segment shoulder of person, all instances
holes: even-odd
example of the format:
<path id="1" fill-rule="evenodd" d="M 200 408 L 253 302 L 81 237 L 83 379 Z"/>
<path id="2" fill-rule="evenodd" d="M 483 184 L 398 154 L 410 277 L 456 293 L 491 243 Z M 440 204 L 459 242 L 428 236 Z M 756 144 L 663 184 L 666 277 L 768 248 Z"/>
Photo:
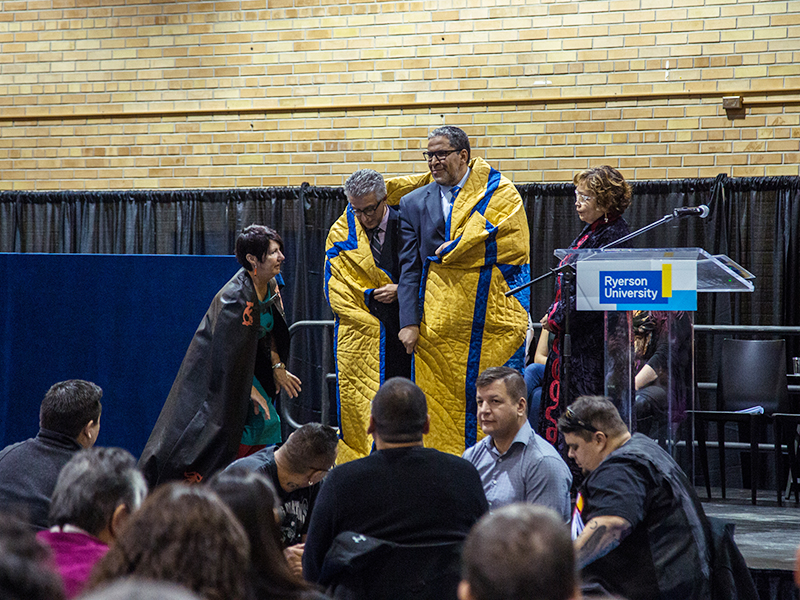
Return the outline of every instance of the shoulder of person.
<path id="1" fill-rule="evenodd" d="M 403 207 L 412 204 L 421 202 L 425 198 L 435 189 L 438 189 L 438 185 L 436 182 L 432 182 L 410 192 L 402 197 L 399 205 L 402 213 Z"/>

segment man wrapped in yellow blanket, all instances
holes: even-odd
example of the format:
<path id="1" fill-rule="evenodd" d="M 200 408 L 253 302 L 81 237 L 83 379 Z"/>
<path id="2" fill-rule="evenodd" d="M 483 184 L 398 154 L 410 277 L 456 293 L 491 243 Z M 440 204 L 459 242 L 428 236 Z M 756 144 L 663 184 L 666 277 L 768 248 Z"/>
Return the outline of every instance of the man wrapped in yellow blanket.
<path id="1" fill-rule="evenodd" d="M 432 175 L 433 182 L 405 194 L 400 203 L 400 278 L 398 287 L 400 338 L 408 353 L 414 353 L 413 378 L 426 394 L 432 423 L 426 446 L 460 455 L 479 438 L 476 415 L 475 378 L 488 367 L 505 365 L 522 370 L 529 303 L 528 290 L 506 298 L 505 292 L 530 280 L 528 223 L 520 197 L 514 185 L 480 158 L 470 159 L 470 145 L 466 134 L 460 128 L 444 126 L 429 134 L 426 155 L 430 176 L 389 180 L 389 194 L 421 185 Z"/>
<path id="2" fill-rule="evenodd" d="M 399 216 L 395 206 L 399 201 L 399 192 L 388 198 L 385 182 L 378 171 L 363 169 L 352 174 L 344 185 L 349 207 L 330 229 L 326 245 L 325 282 L 326 295 L 335 317 L 335 355 L 337 371 L 337 401 L 341 431 L 338 459 L 340 463 L 365 456 L 371 452 L 372 440 L 367 433 L 371 401 L 381 384 L 392 376 L 411 377 L 411 358 L 398 338 L 399 316 L 396 290 L 399 277 Z"/>

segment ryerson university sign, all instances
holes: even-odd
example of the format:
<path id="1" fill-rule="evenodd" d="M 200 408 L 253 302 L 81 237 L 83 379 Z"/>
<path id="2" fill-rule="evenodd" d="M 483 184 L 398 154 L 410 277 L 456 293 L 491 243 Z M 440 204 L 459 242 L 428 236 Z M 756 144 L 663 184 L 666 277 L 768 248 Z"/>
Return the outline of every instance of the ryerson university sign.
<path id="1" fill-rule="evenodd" d="M 626 260 L 621 256 L 606 260 L 599 255 L 577 262 L 577 309 L 609 311 L 649 310 L 674 311 L 684 310 L 693 311 L 697 309 L 697 270 L 696 261 L 675 259 L 665 252 L 662 258 L 643 260 Z"/>

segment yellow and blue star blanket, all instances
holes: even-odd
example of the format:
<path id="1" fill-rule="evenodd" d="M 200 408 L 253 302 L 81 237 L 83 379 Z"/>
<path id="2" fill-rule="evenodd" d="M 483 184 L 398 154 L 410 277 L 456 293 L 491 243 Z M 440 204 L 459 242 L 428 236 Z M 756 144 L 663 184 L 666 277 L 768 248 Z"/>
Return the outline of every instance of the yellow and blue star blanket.
<path id="1" fill-rule="evenodd" d="M 521 370 L 524 366 L 524 346 L 529 306 L 529 289 L 506 298 L 505 292 L 530 280 L 529 228 L 521 197 L 513 184 L 479 157 L 470 162 L 471 174 L 456 200 L 445 227 L 449 241 L 439 256 L 428 257 L 424 262 L 419 294 L 422 319 L 413 370 L 415 382 L 426 392 L 432 428 L 425 440 L 426 446 L 459 455 L 483 436 L 479 431 L 476 415 L 475 380 L 482 371 L 490 367 L 506 365 Z M 389 181 L 389 187 L 427 184 L 424 178 L 403 178 Z"/>
<path id="2" fill-rule="evenodd" d="M 372 447 L 372 437 L 366 433 L 369 421 L 371 400 L 386 377 L 387 361 L 396 360 L 387 341 L 387 335 L 397 335 L 396 331 L 387 332 L 385 325 L 369 310 L 368 303 L 373 290 L 390 283 L 396 283 L 391 274 L 378 266 L 373 258 L 368 235 L 350 210 L 346 210 L 331 228 L 326 242 L 325 285 L 326 297 L 335 317 L 334 346 L 337 381 L 337 402 L 341 437 L 337 462 L 341 463 L 368 455 Z M 401 196 L 418 185 L 417 180 L 427 183 L 431 178 L 422 176 L 394 186 L 389 192 L 388 203 L 394 205 L 398 204 Z"/>

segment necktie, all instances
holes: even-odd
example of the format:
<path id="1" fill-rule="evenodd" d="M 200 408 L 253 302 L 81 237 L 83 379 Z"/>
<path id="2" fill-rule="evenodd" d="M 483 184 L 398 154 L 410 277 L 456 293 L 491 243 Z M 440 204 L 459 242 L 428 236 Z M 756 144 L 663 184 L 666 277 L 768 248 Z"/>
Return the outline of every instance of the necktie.
<path id="1" fill-rule="evenodd" d="M 377 264 L 380 260 L 382 246 L 379 235 L 382 231 L 380 225 L 371 230 L 370 235 L 370 247 L 375 261 Z"/>
<path id="2" fill-rule="evenodd" d="M 457 184 L 450 189 L 450 194 L 449 203 L 450 205 L 448 214 L 452 214 L 454 202 L 457 196 L 461 189 Z"/>

